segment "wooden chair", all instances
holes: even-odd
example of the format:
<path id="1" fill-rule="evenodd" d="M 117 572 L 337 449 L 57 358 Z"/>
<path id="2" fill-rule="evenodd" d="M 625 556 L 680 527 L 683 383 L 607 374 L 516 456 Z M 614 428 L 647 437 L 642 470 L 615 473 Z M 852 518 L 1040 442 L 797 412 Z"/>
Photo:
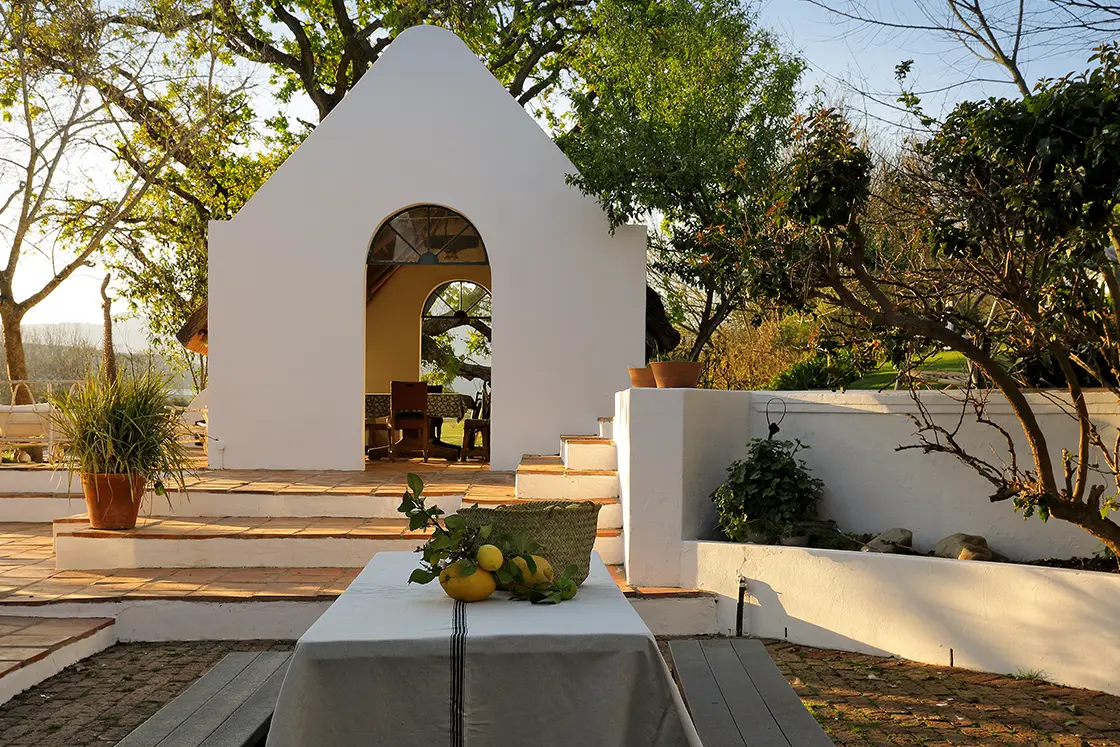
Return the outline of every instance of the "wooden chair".
<path id="1" fill-rule="evenodd" d="M 441 442 L 443 417 L 430 417 L 432 435 L 435 442 Z M 428 384 L 427 389 L 429 394 L 442 394 L 444 390 L 443 385 L 436 385 Z"/>
<path id="2" fill-rule="evenodd" d="M 464 431 L 461 458 L 464 462 L 473 457 L 479 457 L 484 461 L 490 461 L 490 394 L 487 385 L 483 384 L 476 401 L 473 416 L 464 420 Z M 481 438 L 482 444 L 481 448 L 475 445 L 478 438 Z"/>
<path id="3" fill-rule="evenodd" d="M 422 451 L 424 462 L 428 460 L 431 447 L 431 424 L 428 417 L 428 385 L 423 382 L 392 381 L 391 385 L 390 412 L 388 423 L 392 431 L 401 431 L 401 440 L 391 444 L 390 459 L 395 461 L 397 454 L 413 451 Z"/>

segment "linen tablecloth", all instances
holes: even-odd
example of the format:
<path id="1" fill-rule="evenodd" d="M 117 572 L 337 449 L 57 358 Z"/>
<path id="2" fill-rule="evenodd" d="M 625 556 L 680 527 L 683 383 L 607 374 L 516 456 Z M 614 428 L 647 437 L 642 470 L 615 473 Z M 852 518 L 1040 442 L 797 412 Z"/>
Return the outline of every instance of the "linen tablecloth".
<path id="1" fill-rule="evenodd" d="M 464 401 L 464 395 L 452 392 L 445 393 L 428 393 L 428 416 L 462 420 L 466 413 L 466 407 Z M 387 417 L 390 413 L 391 395 L 382 393 L 365 394 L 365 419 L 373 419 Z"/>
<path id="2" fill-rule="evenodd" d="M 271 723 L 267 747 L 429 747 L 447 745 L 454 747 L 628 747 L 701 746 L 698 737 L 649 629 L 626 600 L 597 555 L 593 555 L 590 575 L 574 599 L 554 606 L 513 602 L 500 590 L 483 603 L 459 604 L 445 595 L 437 581 L 424 586 L 405 583 L 419 556 L 413 552 L 378 553 L 349 587 L 298 641 Z"/>

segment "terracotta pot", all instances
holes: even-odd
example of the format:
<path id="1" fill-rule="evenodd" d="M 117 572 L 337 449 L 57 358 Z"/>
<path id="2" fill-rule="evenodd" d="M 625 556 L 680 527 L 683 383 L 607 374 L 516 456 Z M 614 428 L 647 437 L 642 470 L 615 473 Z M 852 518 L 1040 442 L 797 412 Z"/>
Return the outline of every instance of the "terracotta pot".
<path id="1" fill-rule="evenodd" d="M 632 367 L 628 369 L 632 388 L 653 388 L 657 386 L 652 370 L 648 367 L 640 368 L 634 368 Z"/>
<path id="2" fill-rule="evenodd" d="M 146 486 L 146 478 L 143 474 L 130 476 L 122 474 L 99 474 L 81 473 L 81 481 L 91 527 L 95 529 L 131 529 L 135 527 L 142 497 Z"/>
<path id="3" fill-rule="evenodd" d="M 658 388 L 696 388 L 704 366 L 701 362 L 683 361 L 663 361 L 650 363 Z"/>

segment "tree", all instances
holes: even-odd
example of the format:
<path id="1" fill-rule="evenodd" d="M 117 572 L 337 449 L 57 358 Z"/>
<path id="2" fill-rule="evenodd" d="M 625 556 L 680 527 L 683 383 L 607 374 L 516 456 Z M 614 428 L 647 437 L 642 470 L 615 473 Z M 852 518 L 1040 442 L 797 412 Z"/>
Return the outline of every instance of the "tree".
<path id="1" fill-rule="evenodd" d="M 958 438 L 964 417 L 949 426 L 933 419 L 916 396 L 919 444 L 902 447 L 951 454 L 993 484 L 992 501 L 1010 500 L 1028 516 L 1053 517 L 1081 526 L 1115 552 L 1120 552 L 1120 526 L 1108 514 L 1120 506 L 1120 439 L 1093 419 L 1086 402 L 1085 385 L 1104 387 L 1120 402 L 1120 286 L 1116 254 L 1120 249 L 1120 47 L 1102 47 L 1092 60 L 1096 66 L 1082 75 L 1040 82 L 1030 98 L 961 103 L 925 140 L 913 143 L 899 163 L 875 176 L 873 162 L 840 112 L 822 109 L 802 122 L 790 168 L 786 223 L 778 226 L 784 241 L 783 266 L 796 282 L 783 290 L 786 301 L 816 300 L 857 314 L 897 357 L 909 358 L 938 347 L 963 353 L 979 374 L 961 390 L 962 405 L 1006 447 L 1003 458 L 972 450 Z M 1020 364 L 1044 353 L 1060 373 L 1065 398 L 1050 396 L 1078 425 L 1077 443 L 1067 449 L 1052 443 L 1038 422 L 1039 397 L 1026 392 L 1032 383 Z M 1030 460 L 1019 461 L 1012 433 L 988 414 L 990 394 L 999 393 L 1008 401 L 1030 452 Z"/>
<path id="2" fill-rule="evenodd" d="M 801 0 L 826 10 L 841 22 L 845 38 L 857 31 L 887 35 L 896 40 L 901 35 L 944 41 L 947 45 L 938 62 L 946 68 L 948 82 L 930 91 L 910 91 L 915 95 L 938 93 L 978 83 L 1001 83 L 1013 85 L 1021 97 L 1029 97 L 1032 93 L 1024 68 L 1025 61 L 1070 52 L 1079 53 L 1116 36 L 1120 31 L 1120 5 L 1092 0 L 1021 0 L 1017 2 L 1002 0 L 921 0 L 870 7 L 866 0 Z M 894 108 L 893 95 L 858 89 L 860 94 Z M 913 59 L 902 63 L 909 72 Z"/>
<path id="3" fill-rule="evenodd" d="M 143 116 L 125 116 L 121 98 L 145 91 L 164 91 L 162 105 L 168 110 L 183 99 L 181 90 L 195 94 L 208 83 L 205 70 L 201 74 L 191 65 L 177 69 L 160 58 L 160 47 L 139 43 L 128 34 L 111 32 L 105 11 L 76 0 L 54 4 L 25 0 L 5 6 L 0 22 L 0 107 L 5 123 L 0 132 L 3 157 L 0 161 L 0 233 L 6 238 L 6 262 L 0 269 L 0 312 L 8 377 L 12 382 L 29 376 L 20 325 L 26 313 L 57 289 L 61 283 L 115 242 L 116 236 L 126 228 L 131 212 L 151 186 L 151 176 L 160 173 L 207 126 L 209 111 L 187 108 L 179 113 L 183 126 L 174 133 L 160 131 L 161 110 L 155 108 Z M 22 260 L 35 253 L 52 260 L 53 275 L 40 287 L 22 299 L 15 298 L 15 279 Z M 94 181 L 83 176 L 92 164 L 113 164 L 117 158 L 135 163 L 136 170 L 113 174 L 117 179 Z M 25 386 L 12 391 L 15 403 L 29 402 L 32 394 Z M 93 82 L 114 80 L 116 93 Z M 65 70 L 49 63 L 51 58 L 67 60 Z M 158 148 L 145 147 L 158 136 Z"/>
<path id="4" fill-rule="evenodd" d="M 693 334 L 688 358 L 696 360 L 718 326 L 744 301 L 744 259 L 756 245 L 758 218 L 766 212 L 773 167 L 784 147 L 795 102 L 794 88 L 803 68 L 802 62 L 782 52 L 773 35 L 757 27 L 753 16 L 741 6 L 706 0 L 661 0 L 639 8 L 624 2 L 603 2 L 596 9 L 595 26 L 601 30 L 576 61 L 570 126 L 557 140 L 579 169 L 570 181 L 604 205 L 612 226 L 652 216 L 661 218 L 653 249 L 653 268 L 662 274 L 665 287 L 674 293 Z"/>

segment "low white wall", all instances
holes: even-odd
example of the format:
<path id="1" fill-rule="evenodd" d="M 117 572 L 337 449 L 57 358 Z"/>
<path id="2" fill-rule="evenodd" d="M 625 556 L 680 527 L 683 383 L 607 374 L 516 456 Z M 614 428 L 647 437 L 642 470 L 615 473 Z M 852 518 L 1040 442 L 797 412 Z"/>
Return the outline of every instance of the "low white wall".
<path id="1" fill-rule="evenodd" d="M 814 475 L 825 481 L 825 495 L 820 507 L 821 517 L 834 519 L 845 532 L 876 532 L 899 526 L 913 530 L 917 549 L 928 552 L 940 538 L 956 532 L 985 535 L 993 549 L 1014 559 L 1084 556 L 1097 552 L 1101 544 L 1083 530 L 1064 522 L 1022 518 L 1009 502 L 990 503 L 991 486 L 968 467 L 947 455 L 895 450 L 899 445 L 916 443 L 914 424 L 905 416 L 916 408 L 906 392 L 762 392 L 632 389 L 616 396 L 615 439 L 619 447 L 621 493 L 626 513 L 629 582 L 644 585 L 679 585 L 673 545 L 681 540 L 716 538 L 716 514 L 709 495 L 723 481 L 728 464 L 745 454 L 748 439 L 767 436 L 767 405 L 774 420 L 782 416 L 778 438 L 802 440 L 811 448 L 801 454 Z M 1038 394 L 1031 395 L 1053 451 L 1075 444 L 1075 422 L 1055 404 Z M 1006 459 L 999 434 L 965 418 L 959 440 L 977 453 Z M 1107 441 L 1114 437 L 1120 409 L 1108 393 L 1089 393 L 1090 408 Z M 960 417 L 960 405 L 943 392 L 926 392 L 922 402 L 939 421 L 950 425 Z M 992 402 L 988 412 L 1016 437 L 1019 460 L 1029 463 L 1030 453 L 1018 437 L 1019 427 L 1005 402 Z"/>
<path id="2" fill-rule="evenodd" d="M 1001 673 L 1041 670 L 1048 681 L 1120 694 L 1120 632 L 1115 623 L 1120 617 L 1120 575 L 983 562 L 715 542 L 683 542 L 681 578 L 683 584 L 718 592 L 717 615 L 721 632 L 734 633 L 739 578 L 748 579 L 744 626 L 746 634 L 787 640 L 808 646 L 896 656 L 923 662 Z"/>

